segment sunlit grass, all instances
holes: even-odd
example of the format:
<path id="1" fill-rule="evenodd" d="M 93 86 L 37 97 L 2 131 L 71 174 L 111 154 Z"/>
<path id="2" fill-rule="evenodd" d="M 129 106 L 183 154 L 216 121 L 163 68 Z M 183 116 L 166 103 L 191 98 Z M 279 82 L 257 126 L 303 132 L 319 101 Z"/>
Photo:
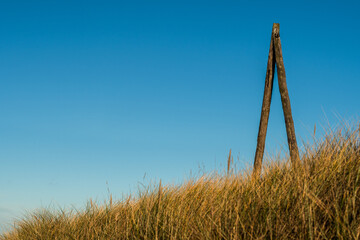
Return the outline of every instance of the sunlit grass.
<path id="1" fill-rule="evenodd" d="M 106 204 L 98 204 L 90 201 L 84 211 L 43 210 L 32 214 L 28 217 L 15 223 L 15 227 L 11 231 L 0 236 L 2 240 L 23 239 L 192 239 L 360 239 L 360 127 L 350 129 L 343 128 L 335 133 L 331 132 L 311 146 L 307 146 L 302 155 L 302 166 L 294 170 L 287 159 L 272 162 L 266 166 L 260 179 L 251 179 L 251 171 L 236 172 L 228 170 L 229 174 L 220 174 L 214 173 L 191 179 L 178 186 L 164 185 L 160 183 L 156 186 L 143 189 L 138 196 L 115 202 L 110 198 Z"/>

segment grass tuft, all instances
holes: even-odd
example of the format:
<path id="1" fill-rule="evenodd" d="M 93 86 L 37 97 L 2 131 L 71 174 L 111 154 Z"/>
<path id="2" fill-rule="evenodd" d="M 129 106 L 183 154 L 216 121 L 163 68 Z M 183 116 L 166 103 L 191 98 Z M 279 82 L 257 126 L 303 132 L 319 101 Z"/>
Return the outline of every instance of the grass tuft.
<path id="1" fill-rule="evenodd" d="M 12 230 L 0 236 L 0 240 L 36 239 L 183 239 L 331 239 L 360 239 L 360 128 L 357 129 L 345 129 L 328 133 L 321 141 L 316 141 L 314 145 L 306 147 L 301 157 L 302 166 L 298 169 L 293 169 L 287 159 L 270 163 L 264 168 L 260 179 L 252 179 L 250 172 L 238 172 L 228 171 L 224 174 L 215 173 L 204 175 L 197 179 L 191 179 L 179 186 L 167 186 L 160 183 L 155 188 L 143 190 L 138 197 L 129 197 L 125 200 L 114 202 L 110 199 L 108 203 L 100 205 L 90 201 L 84 211 L 59 211 L 41 210 L 20 221 L 16 222 Z"/>

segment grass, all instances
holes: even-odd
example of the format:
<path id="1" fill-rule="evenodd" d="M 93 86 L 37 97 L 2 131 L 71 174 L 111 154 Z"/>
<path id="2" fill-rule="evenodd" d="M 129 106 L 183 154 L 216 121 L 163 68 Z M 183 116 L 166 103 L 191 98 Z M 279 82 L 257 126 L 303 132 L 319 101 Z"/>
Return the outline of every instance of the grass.
<path id="1" fill-rule="evenodd" d="M 360 127 L 330 132 L 321 140 L 306 148 L 301 155 L 302 166 L 294 170 L 287 159 L 272 162 L 263 168 L 261 179 L 252 179 L 249 171 L 225 174 L 215 173 L 188 180 L 180 186 L 163 186 L 160 182 L 156 187 L 144 189 L 138 196 L 115 202 L 110 198 L 106 204 L 100 205 L 90 201 L 84 211 L 41 210 L 16 223 L 11 231 L 0 236 L 0 240 L 32 239 L 192 239 L 360 239 Z"/>

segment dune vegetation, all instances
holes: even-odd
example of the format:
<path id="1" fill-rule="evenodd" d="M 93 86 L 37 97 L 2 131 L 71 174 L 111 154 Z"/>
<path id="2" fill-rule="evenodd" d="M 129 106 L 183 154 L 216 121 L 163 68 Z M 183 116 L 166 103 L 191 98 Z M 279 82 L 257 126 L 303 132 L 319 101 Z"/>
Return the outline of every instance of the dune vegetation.
<path id="1" fill-rule="evenodd" d="M 260 179 L 252 178 L 250 171 L 205 174 L 199 177 L 190 179 L 180 185 L 164 185 L 160 183 L 153 187 L 146 188 L 135 197 L 114 201 L 110 198 L 105 204 L 98 204 L 90 201 L 84 210 L 41 210 L 15 223 L 10 231 L 0 236 L 1 240 L 32 239 L 171 239 L 193 240 L 198 239 L 344 239 L 360 239 L 360 126 L 352 127 L 328 132 L 324 137 L 305 147 L 301 154 L 301 165 L 294 169 L 287 159 L 272 161 L 264 167 Z"/>

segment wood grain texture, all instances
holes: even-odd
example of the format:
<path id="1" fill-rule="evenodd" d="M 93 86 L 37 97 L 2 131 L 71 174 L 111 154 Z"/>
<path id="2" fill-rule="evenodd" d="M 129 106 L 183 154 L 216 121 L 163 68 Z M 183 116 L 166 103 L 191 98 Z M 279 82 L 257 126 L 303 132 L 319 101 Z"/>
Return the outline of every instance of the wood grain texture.
<path id="1" fill-rule="evenodd" d="M 265 79 L 265 83 L 263 100 L 260 121 L 259 130 L 257 140 L 257 144 L 254 162 L 253 176 L 259 176 L 261 171 L 262 162 L 264 151 L 265 146 L 265 142 L 267 131 L 268 121 L 269 117 L 271 100 L 273 87 L 274 72 L 275 66 L 274 51 L 273 36 L 271 37 L 270 46 L 268 58 L 266 75 Z M 272 36 L 273 32 L 272 30 Z"/>
<path id="2" fill-rule="evenodd" d="M 290 155 L 292 163 L 295 167 L 300 161 L 298 148 L 296 139 L 295 130 L 292 114 L 290 102 L 286 80 L 285 67 L 284 67 L 282 51 L 281 45 L 280 34 L 280 27 L 278 23 L 274 23 L 273 28 L 273 38 L 275 54 L 275 58 L 277 70 L 279 89 L 281 97 L 282 105 L 285 121 L 288 142 Z"/>
<path id="3" fill-rule="evenodd" d="M 259 177 L 261 173 L 261 169 L 265 145 L 266 136 L 272 95 L 275 65 L 276 63 L 277 71 L 278 81 L 285 121 L 288 142 L 290 155 L 293 166 L 297 166 L 300 162 L 299 153 L 296 138 L 294 124 L 292 116 L 290 101 L 286 81 L 285 66 L 284 68 L 280 37 L 280 27 L 278 23 L 273 23 L 270 46 L 268 59 L 263 100 L 261 114 L 260 123 L 257 141 L 257 145 L 255 155 L 253 173 L 253 177 Z"/>

